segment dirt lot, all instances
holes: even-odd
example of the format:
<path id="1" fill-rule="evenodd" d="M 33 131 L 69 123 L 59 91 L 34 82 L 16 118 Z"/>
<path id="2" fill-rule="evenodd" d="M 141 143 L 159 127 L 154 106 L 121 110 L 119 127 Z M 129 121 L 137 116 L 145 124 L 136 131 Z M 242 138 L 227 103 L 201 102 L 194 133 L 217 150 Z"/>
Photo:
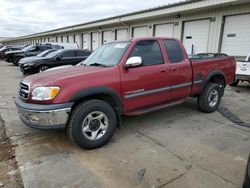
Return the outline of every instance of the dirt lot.
<path id="1" fill-rule="evenodd" d="M 2 120 L 0 116 L 0 119 L 0 166 L 0 187 L 12 187 L 10 188 L 18 187 L 23 187 L 23 184 L 20 175 L 15 157 L 15 153 L 12 145 L 9 138 L 6 135 L 3 118 Z"/>
<path id="2" fill-rule="evenodd" d="M 109 144 L 102 148 L 90 151 L 82 150 L 71 144 L 64 131 L 41 131 L 28 128 L 22 124 L 18 117 L 13 100 L 16 94 L 18 82 L 23 78 L 17 67 L 0 61 L 0 81 L 1 85 L 0 98 L 0 115 L 4 123 L 6 134 L 1 127 L 3 134 L 3 139 L 8 141 L 1 143 L 0 181 L 7 187 L 22 187 L 22 182 L 25 187 L 37 187 L 41 188 L 58 187 L 66 188 L 71 187 L 125 187 L 166 187 L 175 188 L 179 187 L 192 188 L 208 187 L 217 188 L 228 188 L 241 187 L 245 171 L 246 159 L 250 150 L 250 128 L 235 124 L 217 112 L 210 114 L 205 114 L 197 110 L 195 100 L 190 99 L 184 104 L 145 115 L 136 117 L 122 117 L 123 124 L 121 129 L 117 131 Z M 221 106 L 225 107 L 246 123 L 250 123 L 250 102 L 249 98 L 250 90 L 250 85 L 244 84 L 237 88 L 227 87 Z"/>

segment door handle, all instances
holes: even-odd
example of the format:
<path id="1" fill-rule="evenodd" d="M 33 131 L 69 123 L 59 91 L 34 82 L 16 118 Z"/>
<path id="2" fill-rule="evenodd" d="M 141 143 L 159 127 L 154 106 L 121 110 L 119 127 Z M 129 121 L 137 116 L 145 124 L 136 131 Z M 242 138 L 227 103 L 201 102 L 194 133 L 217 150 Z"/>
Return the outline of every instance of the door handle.
<path id="1" fill-rule="evenodd" d="M 171 71 L 176 71 L 178 69 L 175 67 L 171 69 L 173 70 Z"/>
<path id="2" fill-rule="evenodd" d="M 159 72 L 163 73 L 166 72 L 166 69 L 163 69 Z"/>

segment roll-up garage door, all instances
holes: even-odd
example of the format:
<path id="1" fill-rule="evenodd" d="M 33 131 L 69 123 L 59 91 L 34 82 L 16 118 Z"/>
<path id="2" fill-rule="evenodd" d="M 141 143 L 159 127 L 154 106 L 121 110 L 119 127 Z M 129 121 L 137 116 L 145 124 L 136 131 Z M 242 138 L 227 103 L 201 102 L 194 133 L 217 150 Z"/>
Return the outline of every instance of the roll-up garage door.
<path id="1" fill-rule="evenodd" d="M 51 37 L 50 40 L 50 42 L 56 42 L 56 37 Z"/>
<path id="2" fill-rule="evenodd" d="M 147 37 L 148 32 L 147 31 L 148 27 L 144 26 L 146 27 L 134 27 L 133 30 L 133 38 Z"/>
<path id="3" fill-rule="evenodd" d="M 127 40 L 128 38 L 128 30 L 126 29 L 120 29 L 116 30 L 116 40 L 119 40 L 117 41 L 122 40 Z"/>
<path id="4" fill-rule="evenodd" d="M 74 36 L 73 35 L 69 35 L 68 38 L 68 42 L 70 43 L 74 43 Z"/>
<path id="5" fill-rule="evenodd" d="M 173 36 L 174 24 L 158 24 L 160 25 L 155 25 L 154 30 L 154 36 L 159 37 L 171 37 Z"/>
<path id="6" fill-rule="evenodd" d="M 112 36 L 112 31 L 103 31 L 103 44 L 108 43 L 113 41 Z"/>
<path id="7" fill-rule="evenodd" d="M 244 15 L 230 16 L 226 17 L 225 22 L 222 43 L 221 52 L 225 53 L 229 55 L 238 56 L 247 56 L 250 50 L 250 14 L 246 14 Z"/>
<path id="8" fill-rule="evenodd" d="M 188 54 L 206 53 L 208 49 L 208 41 L 210 24 L 210 20 L 208 19 L 204 20 L 201 20 L 185 22 L 184 27 L 183 39 L 183 43 L 186 49 Z"/>
<path id="9" fill-rule="evenodd" d="M 75 43 L 77 43 L 79 48 L 80 48 L 80 36 L 81 35 L 77 34 L 75 36 Z"/>
<path id="10" fill-rule="evenodd" d="M 67 41 L 67 35 L 64 35 L 63 38 L 63 42 L 66 43 Z"/>
<path id="11" fill-rule="evenodd" d="M 83 34 L 83 49 L 91 50 L 90 39 L 90 37 L 91 39 L 90 34 Z"/>
<path id="12" fill-rule="evenodd" d="M 93 52 L 97 47 L 98 49 L 99 43 L 99 33 L 97 32 L 93 33 L 92 32 L 91 42 L 92 46 L 91 44 L 92 48 Z"/>

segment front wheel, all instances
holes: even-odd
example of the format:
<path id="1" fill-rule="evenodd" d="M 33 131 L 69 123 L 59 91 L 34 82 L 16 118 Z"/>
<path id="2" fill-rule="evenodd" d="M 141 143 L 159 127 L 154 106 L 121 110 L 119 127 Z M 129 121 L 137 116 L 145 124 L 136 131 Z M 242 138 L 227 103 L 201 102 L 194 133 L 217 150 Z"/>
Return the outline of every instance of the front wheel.
<path id="1" fill-rule="evenodd" d="M 43 72 L 47 70 L 48 68 L 49 70 L 49 67 L 45 65 L 43 65 L 39 67 L 39 72 Z"/>
<path id="2" fill-rule="evenodd" d="M 109 104 L 104 101 L 98 100 L 90 100 L 79 104 L 73 111 L 71 115 L 68 123 L 67 130 L 68 135 L 72 142 L 82 148 L 87 149 L 92 149 L 100 147 L 106 144 L 112 137 L 114 133 L 117 123 L 116 115 L 114 110 Z"/>
<path id="3" fill-rule="evenodd" d="M 222 93 L 221 94 L 221 89 L 219 85 L 220 84 L 214 83 L 208 83 L 205 87 L 202 93 L 198 98 L 198 106 L 200 110 L 204 112 L 209 113 L 216 111 L 219 105 L 220 105 Z"/>

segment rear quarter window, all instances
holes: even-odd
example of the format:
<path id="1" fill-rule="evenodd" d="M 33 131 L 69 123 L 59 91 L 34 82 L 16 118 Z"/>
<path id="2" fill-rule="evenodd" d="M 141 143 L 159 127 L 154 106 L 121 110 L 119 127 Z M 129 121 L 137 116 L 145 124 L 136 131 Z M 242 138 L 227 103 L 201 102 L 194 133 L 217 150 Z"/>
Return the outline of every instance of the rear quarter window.
<path id="1" fill-rule="evenodd" d="M 63 52 L 61 55 L 61 57 L 66 58 L 71 58 L 75 57 L 75 51 L 65 51 L 67 52 Z"/>
<path id="2" fill-rule="evenodd" d="M 86 56 L 90 55 L 90 52 L 84 51 L 76 51 L 76 55 L 79 56 Z"/>
<path id="3" fill-rule="evenodd" d="M 179 44 L 176 40 L 171 40 L 171 39 L 169 40 L 164 40 L 164 43 L 166 50 L 170 63 L 178 63 L 182 61 L 184 57 L 182 51 L 182 50 Z"/>

